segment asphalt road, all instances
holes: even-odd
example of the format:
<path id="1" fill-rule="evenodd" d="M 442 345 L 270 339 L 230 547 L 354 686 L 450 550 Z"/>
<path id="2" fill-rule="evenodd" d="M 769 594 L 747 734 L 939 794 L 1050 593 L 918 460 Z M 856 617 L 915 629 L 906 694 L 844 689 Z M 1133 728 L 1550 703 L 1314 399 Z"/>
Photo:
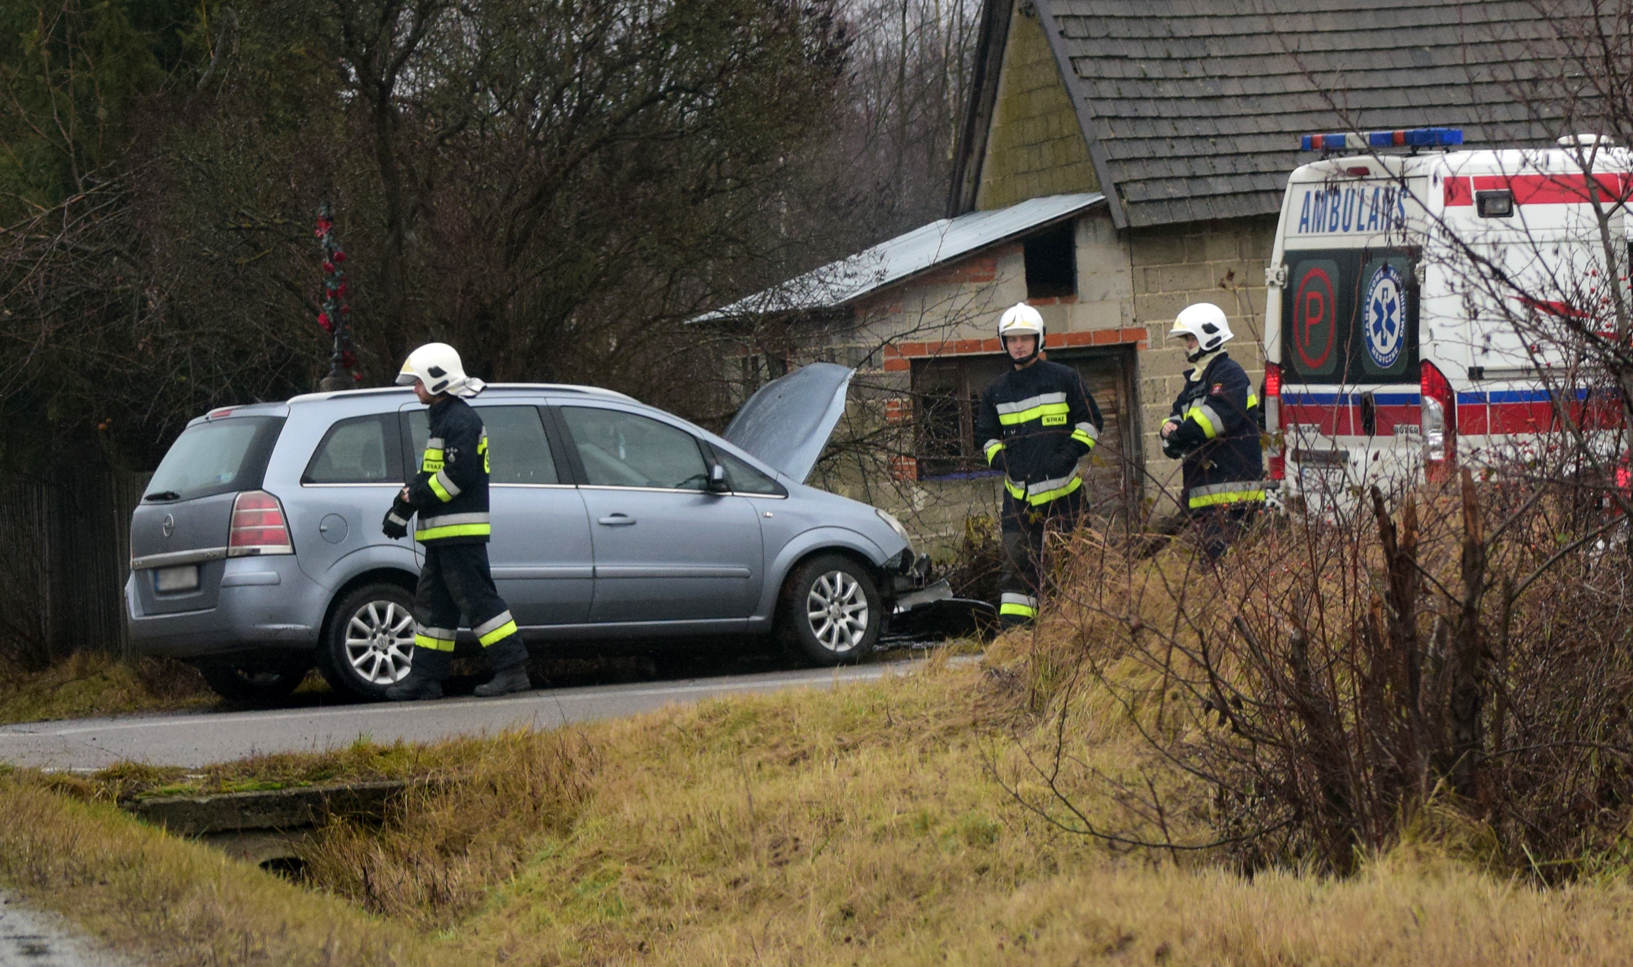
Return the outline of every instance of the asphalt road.
<path id="1" fill-rule="evenodd" d="M 126 760 L 192 768 L 261 754 L 318 751 L 342 747 L 361 739 L 377 742 L 428 742 L 461 735 L 491 733 L 515 726 L 550 728 L 569 723 L 628 716 L 677 703 L 688 703 L 715 696 L 771 692 L 794 687 L 829 687 L 909 672 L 918 660 L 909 659 L 835 669 L 808 669 L 675 681 L 543 690 L 495 699 L 449 698 L 434 702 L 334 706 L 278 710 L 145 716 L 17 724 L 0 727 L 0 761 L 52 770 L 92 771 Z"/>

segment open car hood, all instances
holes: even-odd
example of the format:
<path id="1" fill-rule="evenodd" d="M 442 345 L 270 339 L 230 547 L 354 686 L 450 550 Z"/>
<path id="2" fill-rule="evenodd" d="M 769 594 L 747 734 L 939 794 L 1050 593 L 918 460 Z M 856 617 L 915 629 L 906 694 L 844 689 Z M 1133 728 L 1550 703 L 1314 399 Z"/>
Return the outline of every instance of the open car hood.
<path id="1" fill-rule="evenodd" d="M 845 409 L 848 386 L 855 370 L 832 363 L 816 363 L 805 366 L 762 387 L 744 404 L 724 432 L 724 438 L 797 482 L 804 483 L 820 456 Z"/>

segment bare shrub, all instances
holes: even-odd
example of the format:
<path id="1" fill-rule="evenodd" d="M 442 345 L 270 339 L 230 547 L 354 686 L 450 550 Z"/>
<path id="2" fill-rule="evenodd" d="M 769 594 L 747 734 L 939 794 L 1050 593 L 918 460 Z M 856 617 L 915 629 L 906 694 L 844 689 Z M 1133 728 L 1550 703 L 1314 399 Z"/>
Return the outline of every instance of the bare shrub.
<path id="1" fill-rule="evenodd" d="M 1466 470 L 1458 482 L 1409 495 L 1392 514 L 1376 488 L 1357 512 L 1335 521 L 1293 520 L 1259 528 L 1216 568 L 1184 549 L 1147 558 L 1091 532 L 1073 541 L 1059 613 L 1029 648 L 1035 704 L 1057 724 L 1045 740 L 1024 740 L 1021 765 L 1000 776 L 1021 805 L 1063 828 L 1133 846 L 1175 851 L 1220 850 L 1244 870 L 1287 863 L 1350 873 L 1363 855 L 1396 844 L 1404 827 L 1438 810 L 1483 828 L 1491 860 L 1549 881 L 1567 878 L 1612 855 L 1632 815 L 1625 792 L 1633 740 L 1627 712 L 1633 693 L 1633 634 L 1625 615 L 1626 547 L 1597 539 L 1620 525 L 1584 525 L 1580 487 L 1513 480 L 1477 484 Z M 1130 723 L 1171 770 L 1114 776 L 1087 770 L 1075 749 L 1111 716 Z M 1091 821 L 1087 797 L 1108 795 L 1118 806 L 1116 819 Z"/>

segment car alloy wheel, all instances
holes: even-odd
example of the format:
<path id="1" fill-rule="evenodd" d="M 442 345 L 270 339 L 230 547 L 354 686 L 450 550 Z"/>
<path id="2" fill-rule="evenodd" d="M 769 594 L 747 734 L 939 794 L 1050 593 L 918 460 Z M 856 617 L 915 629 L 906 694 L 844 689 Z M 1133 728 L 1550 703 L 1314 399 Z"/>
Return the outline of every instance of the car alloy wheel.
<path id="1" fill-rule="evenodd" d="M 848 653 L 862 644 L 866 637 L 870 614 L 867 598 L 858 580 L 844 570 L 832 570 L 817 577 L 807 594 L 806 613 L 813 637 L 825 647 L 837 653 Z"/>
<path id="2" fill-rule="evenodd" d="M 830 553 L 811 558 L 797 567 L 784 584 L 777 617 L 777 630 L 785 646 L 801 659 L 818 664 L 832 665 L 857 661 L 873 650 L 885 612 L 869 568 L 846 556 Z"/>
<path id="3" fill-rule="evenodd" d="M 408 589 L 395 583 L 379 582 L 355 588 L 335 602 L 318 648 L 317 665 L 335 692 L 370 701 L 383 700 L 386 689 L 406 676 L 412 664 L 414 631 L 413 596 Z"/>
<path id="4" fill-rule="evenodd" d="M 411 666 L 414 640 L 414 622 L 412 613 L 395 602 L 386 599 L 366 602 L 352 614 L 346 625 L 344 646 L 346 659 L 357 676 L 371 685 L 388 686 L 399 681 L 407 675 Z"/>

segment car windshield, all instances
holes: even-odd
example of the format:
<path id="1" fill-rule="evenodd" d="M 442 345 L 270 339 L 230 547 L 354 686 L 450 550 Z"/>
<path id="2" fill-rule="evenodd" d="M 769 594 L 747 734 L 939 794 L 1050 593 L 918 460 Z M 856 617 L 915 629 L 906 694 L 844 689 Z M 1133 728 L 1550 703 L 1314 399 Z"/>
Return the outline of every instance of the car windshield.
<path id="1" fill-rule="evenodd" d="M 184 500 L 259 487 L 274 443 L 284 420 L 277 417 L 237 417 L 194 424 L 183 431 L 169 450 L 146 488 L 147 500 Z"/>

